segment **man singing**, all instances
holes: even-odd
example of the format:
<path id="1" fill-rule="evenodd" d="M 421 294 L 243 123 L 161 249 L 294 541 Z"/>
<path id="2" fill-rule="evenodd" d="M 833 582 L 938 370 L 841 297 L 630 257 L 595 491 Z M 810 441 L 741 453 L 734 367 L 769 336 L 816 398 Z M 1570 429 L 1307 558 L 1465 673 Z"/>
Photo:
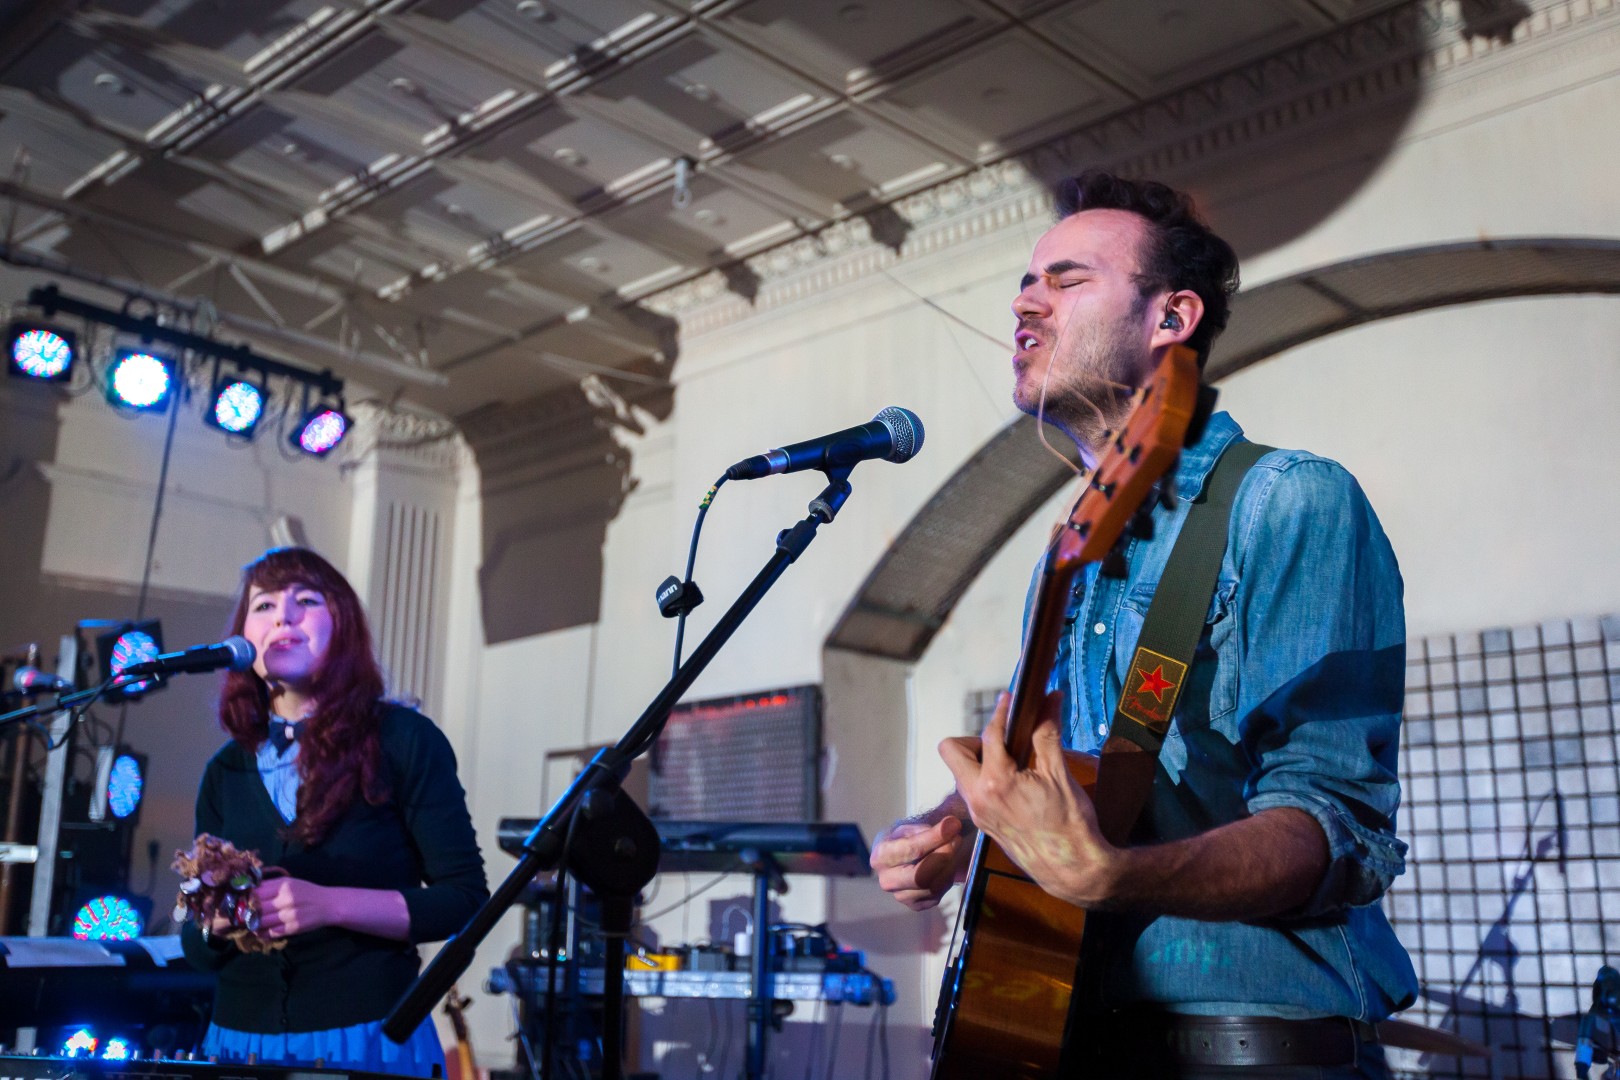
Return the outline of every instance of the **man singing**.
<path id="1" fill-rule="evenodd" d="M 1123 580 L 1088 569 L 1073 598 L 1029 767 L 1019 770 L 1005 751 L 1006 696 L 982 738 L 947 739 L 940 748 L 957 788 L 938 808 L 895 825 L 875 845 L 871 860 L 882 887 L 912 909 L 927 909 L 966 874 L 974 828 L 1000 843 L 1042 890 L 1088 911 L 1084 973 L 1075 993 L 1066 1058 L 1083 1076 L 1267 1077 L 1388 1077 L 1373 1024 L 1414 1000 L 1416 976 L 1378 901 L 1403 866 L 1405 848 L 1392 829 L 1399 793 L 1396 765 L 1404 667 L 1402 584 L 1391 547 L 1356 481 L 1338 463 L 1301 451 L 1269 451 L 1242 477 L 1202 635 L 1178 693 L 1159 774 L 1129 846 L 1106 841 L 1089 798 L 1062 767 L 1061 748 L 1096 752 L 1108 736 L 1149 606 L 1186 515 L 1224 450 L 1245 441 L 1235 421 L 1219 412 L 1176 466 L 1174 508 L 1157 508 L 1153 538 L 1131 542 Z M 1145 382 L 1172 346 L 1185 343 L 1204 364 L 1237 284 L 1237 258 L 1178 191 L 1091 171 L 1061 186 L 1056 224 L 1039 239 L 1015 299 L 1014 403 L 1064 431 L 1092 466 L 1130 409 L 1129 392 Z"/>

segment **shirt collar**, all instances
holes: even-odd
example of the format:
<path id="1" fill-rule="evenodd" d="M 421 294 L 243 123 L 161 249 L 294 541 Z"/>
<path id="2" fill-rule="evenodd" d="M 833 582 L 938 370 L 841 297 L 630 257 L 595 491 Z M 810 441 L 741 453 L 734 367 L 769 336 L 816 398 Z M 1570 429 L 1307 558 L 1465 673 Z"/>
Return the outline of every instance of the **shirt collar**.
<path id="1" fill-rule="evenodd" d="M 1192 501 L 1202 494 L 1204 485 L 1217 460 L 1228 447 L 1243 435 L 1242 429 L 1226 411 L 1220 411 L 1211 415 L 1198 442 L 1182 451 L 1176 472 L 1176 490 L 1178 498 L 1184 501 Z"/>

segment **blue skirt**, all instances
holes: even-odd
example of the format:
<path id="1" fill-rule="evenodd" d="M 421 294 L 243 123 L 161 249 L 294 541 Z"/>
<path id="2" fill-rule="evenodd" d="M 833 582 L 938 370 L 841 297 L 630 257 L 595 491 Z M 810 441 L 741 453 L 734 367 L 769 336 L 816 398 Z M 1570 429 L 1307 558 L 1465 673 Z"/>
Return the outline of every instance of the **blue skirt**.
<path id="1" fill-rule="evenodd" d="M 395 1044 L 382 1033 L 382 1021 L 319 1031 L 274 1034 L 248 1033 L 211 1024 L 201 1046 L 205 1055 L 221 1063 L 245 1063 L 252 1059 L 263 1065 L 313 1066 L 319 1061 L 325 1068 L 358 1070 L 422 1077 L 445 1076 L 445 1057 L 431 1017 L 423 1022 L 404 1044 Z"/>

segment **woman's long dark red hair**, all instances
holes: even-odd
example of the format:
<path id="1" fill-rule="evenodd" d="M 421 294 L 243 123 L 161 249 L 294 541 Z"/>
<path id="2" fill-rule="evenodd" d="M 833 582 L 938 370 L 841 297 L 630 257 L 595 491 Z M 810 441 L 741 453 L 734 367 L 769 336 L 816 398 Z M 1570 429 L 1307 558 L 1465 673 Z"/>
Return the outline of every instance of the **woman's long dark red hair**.
<path id="1" fill-rule="evenodd" d="M 386 802 L 390 794 L 383 765 L 379 729 L 385 681 L 374 657 L 370 632 L 359 597 L 341 573 L 320 555 L 301 547 L 274 548 L 244 567 L 231 633 L 242 633 L 253 589 L 278 591 L 296 584 L 321 592 L 332 615 L 333 628 L 327 650 L 309 689 L 317 709 L 300 727 L 298 766 L 300 783 L 291 834 L 308 845 L 318 842 L 360 793 L 373 806 Z M 252 750 L 267 737 L 269 689 L 252 669 L 227 674 L 219 703 L 219 720 L 227 732 Z"/>

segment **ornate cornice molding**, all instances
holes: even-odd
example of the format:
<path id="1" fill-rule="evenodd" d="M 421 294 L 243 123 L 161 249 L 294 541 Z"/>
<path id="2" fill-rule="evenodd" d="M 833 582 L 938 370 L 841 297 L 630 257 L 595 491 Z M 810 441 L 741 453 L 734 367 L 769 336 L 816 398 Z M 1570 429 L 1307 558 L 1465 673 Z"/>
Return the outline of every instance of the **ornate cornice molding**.
<path id="1" fill-rule="evenodd" d="M 390 466 L 403 466 L 438 474 L 453 474 L 463 462 L 467 451 L 455 424 L 448 420 L 393 408 L 379 402 L 357 402 L 349 407 L 355 418 L 354 446 L 347 463 L 354 466 L 375 456 Z"/>
<path id="2" fill-rule="evenodd" d="M 1127 174 L 1176 174 L 1205 161 L 1394 101 L 1412 100 L 1425 83 L 1444 83 L 1498 69 L 1502 64 L 1539 61 L 1548 50 L 1524 47 L 1620 23 L 1620 0 L 1542 0 L 1503 37 L 1475 33 L 1486 0 L 1464 0 L 1472 14 L 1454 0 L 1422 0 L 1383 11 L 1297 46 L 1095 123 L 1021 154 L 956 177 L 891 204 L 908 231 L 896 250 L 879 242 L 865 218 L 851 217 L 745 261 L 762 285 L 752 304 L 730 291 L 719 270 L 646 297 L 645 306 L 679 320 L 683 336 L 696 336 L 859 280 L 878 271 L 1017 224 L 1050 218 L 1050 200 L 1038 177 L 1066 173 L 1097 163 Z"/>

